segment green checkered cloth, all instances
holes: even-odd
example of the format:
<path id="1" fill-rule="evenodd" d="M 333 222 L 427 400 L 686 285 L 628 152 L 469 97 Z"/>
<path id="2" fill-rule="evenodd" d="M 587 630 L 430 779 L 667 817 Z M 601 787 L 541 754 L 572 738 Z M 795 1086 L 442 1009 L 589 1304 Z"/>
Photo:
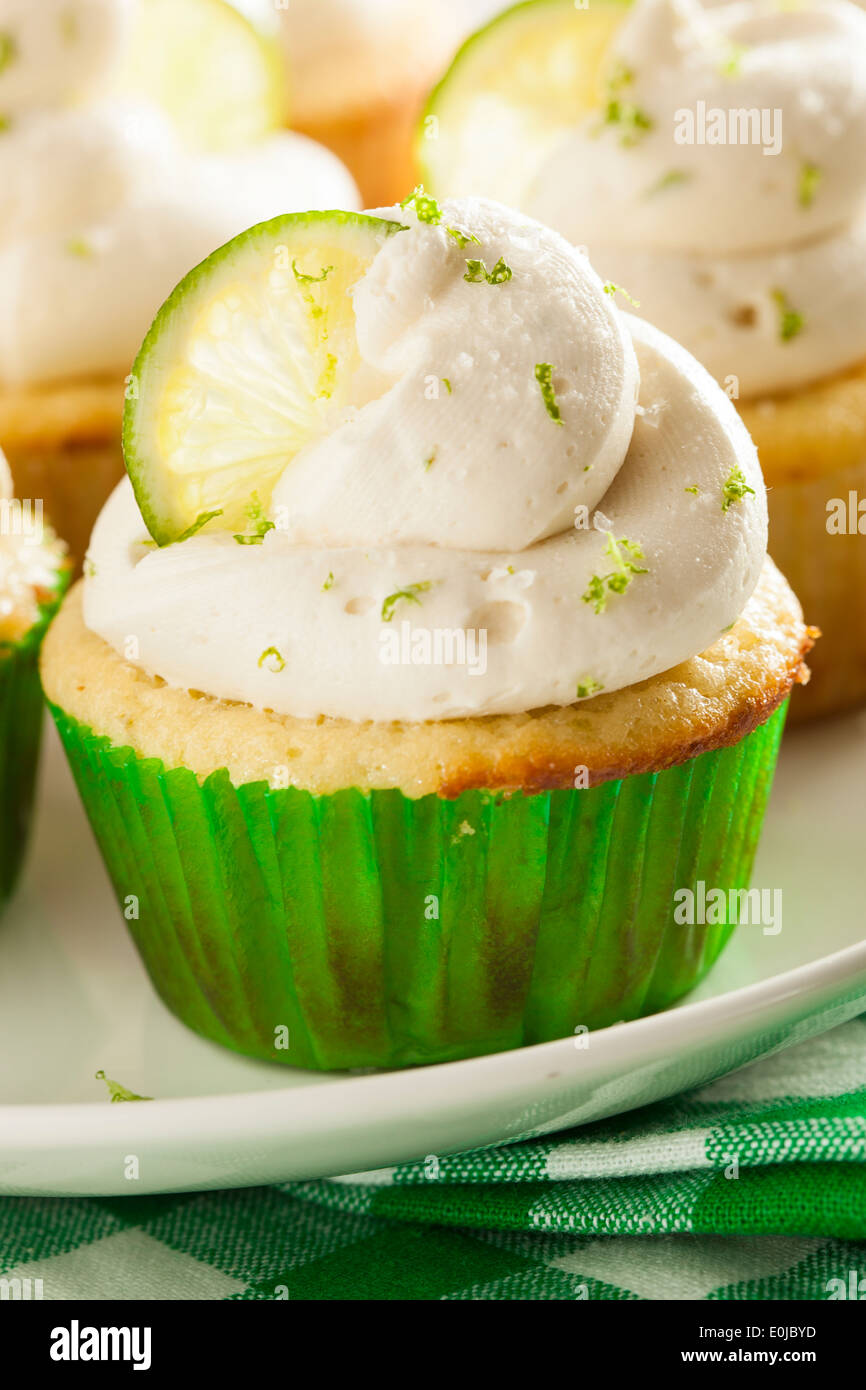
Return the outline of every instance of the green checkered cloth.
<path id="1" fill-rule="evenodd" d="M 107 1199 L 1 1199 L 0 1204 L 0 1282 L 0 1293 L 54 1299 L 420 1299 L 740 1299 L 827 1300 L 866 1296 L 866 1018 L 862 1018 L 669 1102 L 552 1137 L 450 1157 L 431 1155 L 419 1162 L 346 1178 L 227 1192 Z"/>

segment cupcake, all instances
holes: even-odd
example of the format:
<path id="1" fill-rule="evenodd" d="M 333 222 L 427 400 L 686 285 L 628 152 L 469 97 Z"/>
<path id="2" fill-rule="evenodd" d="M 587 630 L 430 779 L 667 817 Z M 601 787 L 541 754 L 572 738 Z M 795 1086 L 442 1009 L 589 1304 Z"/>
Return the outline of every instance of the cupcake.
<path id="1" fill-rule="evenodd" d="M 433 81 L 453 53 L 461 28 L 459 11 L 449 3 L 432 5 L 426 0 L 289 0 L 278 9 L 281 45 L 288 71 L 292 126 L 333 150 L 349 167 L 368 206 L 390 201 L 410 192 L 414 182 L 413 137 L 420 109 Z"/>
<path id="2" fill-rule="evenodd" d="M 83 581 L 70 594 L 49 633 L 41 665 L 46 693 L 128 925 L 161 998 L 193 1030 L 248 1054 L 307 1068 L 392 1067 L 458 1058 L 581 1032 L 668 1006 L 701 979 L 728 938 L 747 886 L 788 699 L 811 641 L 794 594 L 766 556 L 766 499 L 755 450 L 730 401 L 685 349 L 617 307 L 584 255 L 555 233 L 498 204 L 469 200 L 441 206 L 418 190 L 403 205 L 373 214 L 290 215 L 250 229 L 183 280 L 159 313 L 135 363 L 140 395 L 128 405 L 123 438 L 128 472 L 96 522 Z"/>
<path id="3" fill-rule="evenodd" d="M 793 705 L 795 713 L 814 716 L 860 702 L 866 697 L 866 370 L 866 14 L 846 0 L 812 0 L 790 6 L 762 0 L 702 5 L 696 0 L 638 0 L 630 9 L 610 4 L 583 13 L 555 0 L 539 0 L 507 15 L 469 45 L 431 104 L 442 138 L 420 141 L 434 192 L 474 191 L 508 199 L 587 247 L 600 272 L 634 296 L 636 310 L 694 352 L 735 401 L 758 447 L 769 494 L 770 549 L 823 634 L 808 692 Z M 516 74 L 534 53 L 534 80 L 515 87 Z M 513 132 L 507 159 L 494 155 L 506 126 Z M 479 157 L 482 128 L 491 155 L 485 170 Z"/>
<path id="4" fill-rule="evenodd" d="M 79 561 L 101 504 L 123 472 L 119 437 L 124 397 L 136 389 L 128 374 L 142 336 L 163 298 L 187 269 L 249 223 L 284 210 L 312 205 L 354 205 L 357 195 L 349 174 L 332 154 L 299 135 L 277 130 L 284 115 L 274 93 L 273 59 L 244 19 L 217 0 L 4 0 L 0 16 L 0 433 L 20 496 L 40 500 Z"/>
<path id="5" fill-rule="evenodd" d="M 38 671 L 38 655 L 42 638 L 68 584 L 68 568 L 64 548 L 44 522 L 41 505 L 13 498 L 12 479 L 6 459 L 0 451 L 0 907 L 6 903 L 14 887 L 23 857 L 30 820 L 42 727 L 43 703 Z"/>

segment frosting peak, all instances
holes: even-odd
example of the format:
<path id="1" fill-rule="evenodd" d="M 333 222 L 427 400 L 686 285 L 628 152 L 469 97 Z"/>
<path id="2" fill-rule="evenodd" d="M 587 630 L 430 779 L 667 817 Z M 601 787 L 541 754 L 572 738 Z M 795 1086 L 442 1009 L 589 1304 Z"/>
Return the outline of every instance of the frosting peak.
<path id="1" fill-rule="evenodd" d="M 575 506 L 596 507 L 622 464 L 634 424 L 639 369 L 625 322 L 585 257 L 536 226 L 515 224 L 512 213 L 490 203 L 472 209 L 472 232 L 479 240 L 461 247 L 443 226 L 424 228 L 409 207 L 399 213 L 417 232 L 392 237 L 354 291 L 357 342 L 365 368 L 390 387 L 294 459 L 274 492 L 274 506 L 285 509 L 287 534 L 294 542 L 344 546 L 416 543 L 460 549 L 522 549 L 573 525 Z M 479 268 L 471 282 L 469 264 L 496 267 L 509 278 L 491 286 Z M 460 225 L 462 208 L 444 204 L 444 223 Z"/>
<path id="2" fill-rule="evenodd" d="M 386 240 L 353 288 L 359 362 L 350 406 L 336 408 L 321 437 L 288 462 L 272 496 L 269 528 L 251 545 L 210 527 L 159 551 L 150 545 L 129 482 L 120 485 L 97 522 L 90 548 L 85 593 L 85 623 L 126 656 L 168 682 L 300 717 L 328 715 L 356 720 L 421 720 L 520 712 L 635 683 L 701 651 L 735 621 L 757 581 L 766 548 L 766 500 L 754 447 L 729 401 L 695 360 L 664 336 L 620 311 L 583 254 L 545 228 L 496 204 L 471 200 L 445 205 L 436 226 L 419 220 L 407 207 L 380 213 L 404 227 Z"/>

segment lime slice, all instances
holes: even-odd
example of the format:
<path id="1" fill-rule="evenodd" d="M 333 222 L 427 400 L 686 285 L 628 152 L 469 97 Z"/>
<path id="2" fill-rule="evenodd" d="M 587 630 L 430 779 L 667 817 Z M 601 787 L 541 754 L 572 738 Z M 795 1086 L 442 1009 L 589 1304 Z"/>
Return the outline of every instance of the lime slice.
<path id="1" fill-rule="evenodd" d="M 285 123 L 286 99 L 283 69 L 276 41 L 264 35 L 225 0 L 138 0 L 134 27 L 126 59 L 116 84 L 118 94 L 153 101 L 168 113 L 186 144 L 197 151 L 229 151 L 259 139 Z"/>
<path id="2" fill-rule="evenodd" d="M 354 404 L 359 356 L 351 291 L 388 237 L 401 229 L 398 223 L 346 211 L 284 215 L 249 229 L 211 255 L 183 279 L 160 310 L 143 343 L 130 377 L 123 426 L 124 457 L 139 505 L 152 537 L 161 546 L 186 537 L 205 524 L 249 535 L 261 523 L 276 479 L 302 447 L 325 433 L 345 406 Z"/>
<path id="3" fill-rule="evenodd" d="M 517 207 L 534 174 L 565 131 L 604 103 L 605 56 L 630 0 L 589 0 L 585 8 L 577 7 L 574 0 L 527 0 L 500 15 L 467 40 L 430 97 L 417 133 L 416 154 L 426 187 L 440 197 L 487 196 Z"/>

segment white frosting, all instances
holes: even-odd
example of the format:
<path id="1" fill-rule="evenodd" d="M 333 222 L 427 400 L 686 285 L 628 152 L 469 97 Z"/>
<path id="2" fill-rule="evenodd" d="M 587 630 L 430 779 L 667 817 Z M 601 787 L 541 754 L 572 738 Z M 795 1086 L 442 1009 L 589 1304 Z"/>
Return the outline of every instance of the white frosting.
<path id="1" fill-rule="evenodd" d="M 298 716 L 420 720 L 508 712 L 574 702 L 579 684 L 611 690 L 639 681 L 704 649 L 739 615 L 758 578 L 766 547 L 766 500 L 754 448 L 728 399 L 690 355 L 649 326 L 620 312 L 583 255 L 556 234 L 496 204 L 471 201 L 445 206 L 445 222 L 473 232 L 481 242 L 461 249 L 443 228 L 419 224 L 408 210 L 387 214 L 412 226 L 387 240 L 354 290 L 361 381 L 380 383 L 288 464 L 275 490 L 270 513 L 277 525 L 259 545 L 239 546 L 230 534 L 207 530 L 160 551 L 143 543 L 145 530 L 128 481 L 118 487 L 97 522 L 89 551 L 84 620 L 117 650 L 170 683 Z M 613 571 L 604 530 L 642 547 L 644 557 L 624 592 L 608 592 L 603 612 L 584 600 L 593 578 Z M 485 635 L 486 652 L 448 665 L 405 660 L 406 643 L 456 631 Z M 500 285 L 466 283 L 467 257 L 506 261 L 514 276 Z M 534 372 L 538 362 L 549 362 L 561 426 L 550 415 Z M 723 486 L 737 467 L 754 492 L 723 509 Z M 383 603 L 403 589 L 418 598 L 398 600 L 384 623 Z"/>
<path id="2" fill-rule="evenodd" d="M 133 29 L 135 0 L 2 0 L 0 7 L 0 33 L 13 43 L 13 52 L 0 71 L 0 114 L 8 116 L 87 99 L 121 60 Z"/>
<path id="3" fill-rule="evenodd" d="M 845 232 L 783 252 L 737 257 L 704 258 L 610 246 L 598 251 L 606 274 L 638 296 L 641 316 L 664 325 L 666 331 L 689 348 L 726 387 L 738 388 L 741 397 L 794 388 L 839 371 L 866 356 L 866 215 Z M 781 311 L 773 290 L 782 289 L 788 303 L 802 315 L 804 328 L 787 342 L 780 337 Z"/>
<path id="4" fill-rule="evenodd" d="M 222 243 L 251 224 L 283 212 L 318 206 L 358 206 L 358 194 L 348 173 L 334 155 L 301 136 L 284 132 L 240 152 L 218 156 L 186 151 L 168 120 L 157 109 L 111 101 L 101 95 L 123 54 L 132 5 L 123 0 L 0 0 L 0 52 L 12 52 L 0 66 L 0 113 L 7 125 L 0 133 L 0 387 L 75 376 L 125 373 L 156 309 L 184 273 Z"/>
<path id="5" fill-rule="evenodd" d="M 625 126 L 591 115 L 579 128 L 566 133 L 536 174 L 521 203 L 533 214 L 589 248 L 598 267 L 638 298 L 641 313 L 686 344 L 720 380 L 736 374 L 742 395 L 791 387 L 846 366 L 866 353 L 866 16 L 846 0 L 808 0 L 800 6 L 783 6 L 776 0 L 736 0 L 702 6 L 698 0 L 638 0 L 616 33 L 610 63 L 614 98 L 634 107 L 652 123 L 624 144 Z M 802 316 L 802 331 L 785 339 L 781 332 L 782 303 Z"/>

